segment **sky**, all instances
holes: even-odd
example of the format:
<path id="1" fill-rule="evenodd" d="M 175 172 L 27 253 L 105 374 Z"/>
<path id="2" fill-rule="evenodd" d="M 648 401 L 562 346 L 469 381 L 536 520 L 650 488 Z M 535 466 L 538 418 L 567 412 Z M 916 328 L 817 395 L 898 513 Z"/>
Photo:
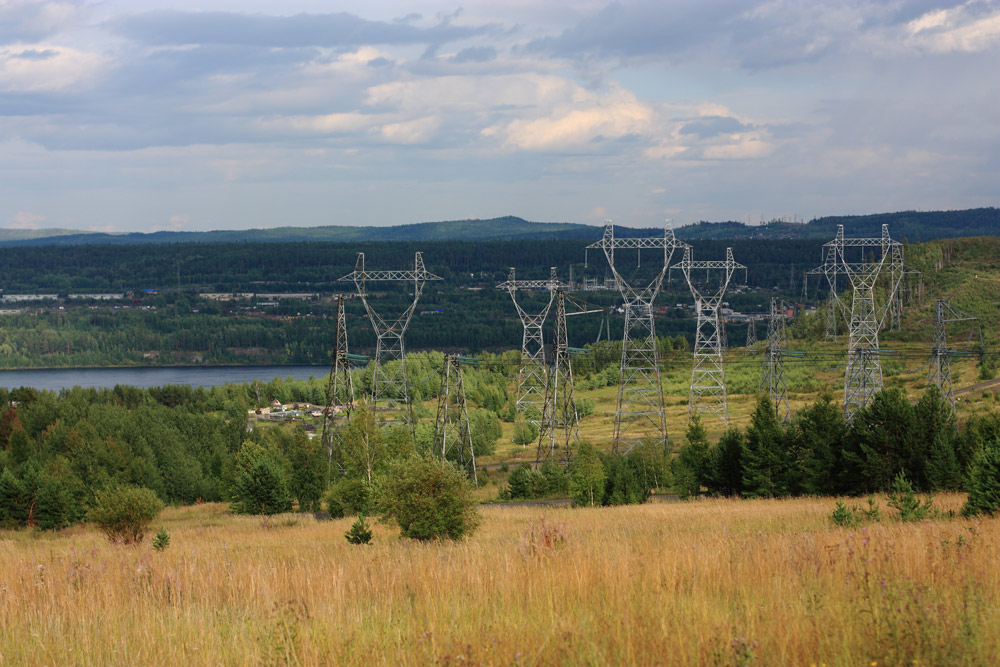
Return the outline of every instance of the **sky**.
<path id="1" fill-rule="evenodd" d="M 846 0 L 464 1 L 177 0 L 47 2 L 0 0 L 0 228 L 57 228 L 111 232 L 333 225 L 384 225 L 514 215 L 530 220 L 647 226 L 698 221 L 795 219 L 904 210 L 956 209 L 1000 205 L 1000 0 L 852 2 Z"/>

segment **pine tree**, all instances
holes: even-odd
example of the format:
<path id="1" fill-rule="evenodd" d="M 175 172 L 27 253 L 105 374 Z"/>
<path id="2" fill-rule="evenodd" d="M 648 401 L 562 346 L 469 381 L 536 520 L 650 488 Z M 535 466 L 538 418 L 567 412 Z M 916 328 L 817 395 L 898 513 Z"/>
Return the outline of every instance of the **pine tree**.
<path id="1" fill-rule="evenodd" d="M 749 497 L 775 497 L 789 495 L 789 459 L 787 450 L 785 433 L 778 419 L 770 397 L 761 395 L 759 399 L 746 434 L 741 462 L 742 470 L 742 495 Z"/>
<path id="2" fill-rule="evenodd" d="M 969 478 L 969 495 L 966 503 L 962 511 L 965 516 L 972 516 L 980 514 L 994 515 L 1000 511 L 1000 437 L 985 446 L 973 465 Z"/>
<path id="3" fill-rule="evenodd" d="M 798 457 L 792 462 L 800 491 L 809 494 L 833 494 L 840 490 L 838 480 L 841 467 L 841 459 L 843 444 L 847 428 L 841 409 L 834 403 L 831 395 L 825 394 L 809 407 L 800 413 L 794 423 L 794 436 Z"/>
<path id="4" fill-rule="evenodd" d="M 917 423 L 917 440 L 926 446 L 922 458 L 926 490 L 955 489 L 960 486 L 962 476 L 955 448 L 957 434 L 950 406 L 942 397 L 939 387 L 935 384 L 931 384 L 921 397 L 914 410 Z"/>
<path id="5" fill-rule="evenodd" d="M 686 442 L 672 463 L 674 491 L 682 498 L 686 498 L 697 495 L 700 491 L 701 487 L 707 483 L 709 475 L 709 447 L 706 431 L 697 415 L 694 415 L 689 423 L 686 433 Z"/>
<path id="6" fill-rule="evenodd" d="M 710 451 L 708 468 L 709 468 L 708 486 L 710 492 L 724 496 L 737 496 L 743 491 L 742 472 L 743 433 L 737 428 L 731 428 L 725 432 L 719 441 Z"/>

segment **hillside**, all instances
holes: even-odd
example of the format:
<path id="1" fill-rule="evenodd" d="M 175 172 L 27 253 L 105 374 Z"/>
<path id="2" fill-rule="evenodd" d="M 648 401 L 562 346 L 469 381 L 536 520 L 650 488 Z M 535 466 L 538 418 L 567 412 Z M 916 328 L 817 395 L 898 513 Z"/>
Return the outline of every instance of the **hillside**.
<path id="1" fill-rule="evenodd" d="M 499 218 L 430 222 L 379 227 L 335 225 L 315 227 L 299 227 L 287 226 L 265 229 L 105 234 L 59 229 L 37 230 L 0 230 L 0 246 L 108 244 L 125 245 L 167 243 L 280 242 L 475 241 L 528 240 L 595 240 L 601 236 L 599 226 L 574 223 L 531 222 L 515 216 L 504 216 Z M 893 238 L 915 241 L 1000 234 L 1000 208 L 982 208 L 956 211 L 919 212 L 909 211 L 858 216 L 832 216 L 815 219 L 806 223 L 772 222 L 762 225 L 749 225 L 739 222 L 701 222 L 676 228 L 677 237 L 687 240 L 774 239 L 827 240 L 832 237 L 838 224 L 844 224 L 847 235 L 878 236 L 882 224 L 889 224 Z M 623 237 L 660 234 L 662 230 L 621 226 L 616 228 L 616 234 Z"/>

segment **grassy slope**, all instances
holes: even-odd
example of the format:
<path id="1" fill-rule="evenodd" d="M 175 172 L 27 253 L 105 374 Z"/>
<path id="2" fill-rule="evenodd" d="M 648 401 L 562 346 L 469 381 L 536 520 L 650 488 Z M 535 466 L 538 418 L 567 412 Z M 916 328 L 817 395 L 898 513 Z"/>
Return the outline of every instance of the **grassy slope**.
<path id="1" fill-rule="evenodd" d="M 9 664 L 305 664 L 612 664 L 725 665 L 996 664 L 1000 658 L 1000 609 L 994 598 L 1000 587 L 1000 519 L 931 521 L 906 525 L 888 520 L 859 532 L 830 526 L 831 498 L 775 501 L 709 500 L 602 509 L 484 508 L 481 530 L 461 543 L 418 544 L 398 539 L 398 529 L 377 525 L 373 545 L 358 548 L 343 540 L 351 519 L 316 524 L 310 517 L 263 530 L 255 518 L 229 516 L 219 504 L 166 510 L 160 520 L 171 535 L 171 546 L 164 552 L 111 546 L 92 528 L 81 526 L 56 535 L 0 532 L 0 571 L 6 573 L 0 604 L 0 656 Z M 566 537 L 561 548 L 532 550 L 531 528 Z M 942 509 L 959 508 L 963 497 L 949 494 L 935 499 Z"/>

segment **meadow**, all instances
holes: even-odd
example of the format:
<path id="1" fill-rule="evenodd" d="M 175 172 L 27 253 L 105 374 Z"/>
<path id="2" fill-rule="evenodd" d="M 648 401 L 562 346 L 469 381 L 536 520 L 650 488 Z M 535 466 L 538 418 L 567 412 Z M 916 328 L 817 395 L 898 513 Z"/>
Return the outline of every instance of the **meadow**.
<path id="1" fill-rule="evenodd" d="M 943 518 L 906 524 L 894 520 L 881 499 L 885 519 L 856 530 L 835 527 L 829 519 L 834 498 L 777 500 L 708 499 L 605 508 L 574 509 L 485 506 L 481 529 L 460 542 L 419 543 L 399 538 L 396 527 L 376 524 L 374 542 L 367 546 L 348 545 L 343 536 L 352 519 L 318 522 L 310 516 L 283 515 L 264 528 L 256 518 L 232 516 L 221 503 L 166 509 L 157 521 L 171 534 L 171 545 L 163 552 L 152 551 L 149 540 L 137 548 L 111 545 L 91 526 L 81 525 L 54 533 L 0 531 L 0 664 L 185 664 L 504 664 L 830 665 L 993 664 L 1000 662 L 1000 553 L 1000 519 Z M 936 496 L 940 510 L 958 510 L 965 494 Z"/>

